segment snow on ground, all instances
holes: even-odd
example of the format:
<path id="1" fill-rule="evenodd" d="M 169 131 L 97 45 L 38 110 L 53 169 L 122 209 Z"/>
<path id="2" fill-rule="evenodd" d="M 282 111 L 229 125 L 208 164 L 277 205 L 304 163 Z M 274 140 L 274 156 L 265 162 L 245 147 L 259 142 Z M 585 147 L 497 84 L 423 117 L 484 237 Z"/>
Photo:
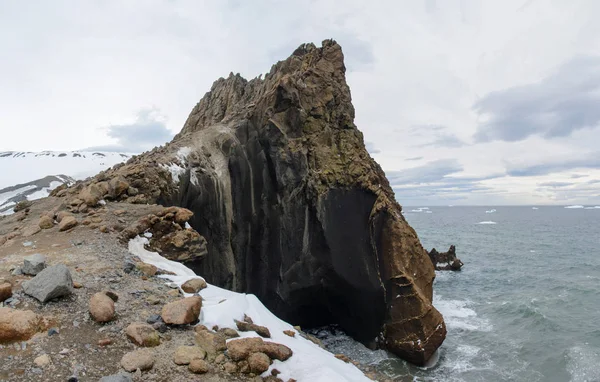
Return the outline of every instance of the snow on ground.
<path id="1" fill-rule="evenodd" d="M 360 370 L 353 365 L 339 360 L 332 354 L 300 336 L 292 337 L 283 334 L 283 330 L 294 330 L 293 326 L 279 319 L 264 306 L 257 297 L 251 294 L 237 293 L 208 284 L 208 287 L 199 292 L 203 299 L 201 314 L 199 318 L 200 324 L 210 327 L 217 325 L 222 328 L 226 327 L 236 329 L 234 319 L 242 320 L 245 314 L 252 318 L 255 323 L 269 328 L 272 336 L 271 341 L 288 346 L 293 352 L 293 356 L 285 362 L 275 360 L 269 370 L 262 375 L 270 375 L 271 369 L 275 368 L 281 372 L 280 378 L 284 379 L 293 378 L 300 382 L 361 381 L 371 381 Z M 183 264 L 168 260 L 157 253 L 146 250 L 144 245 L 148 243 L 148 238 L 138 236 L 129 242 L 129 252 L 146 262 L 177 275 L 160 275 L 180 287 L 187 280 L 200 277 Z M 240 337 L 259 337 L 253 332 L 240 332 Z"/>
<path id="2" fill-rule="evenodd" d="M 128 153 L 106 152 L 87 152 L 83 151 L 61 152 L 46 151 L 44 152 L 0 152 L 0 189 L 18 184 L 26 183 L 50 175 L 63 174 L 78 180 L 84 179 L 110 167 L 129 159 L 134 154 Z"/>

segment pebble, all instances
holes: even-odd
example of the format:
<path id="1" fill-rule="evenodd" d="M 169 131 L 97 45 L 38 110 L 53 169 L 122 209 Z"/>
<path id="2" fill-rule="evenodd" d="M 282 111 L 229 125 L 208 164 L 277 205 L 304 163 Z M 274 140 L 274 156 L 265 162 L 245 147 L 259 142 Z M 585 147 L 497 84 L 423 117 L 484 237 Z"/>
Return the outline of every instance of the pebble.
<path id="1" fill-rule="evenodd" d="M 153 324 L 157 322 L 162 321 L 162 319 L 160 315 L 156 314 L 149 316 L 146 321 L 149 324 Z"/>
<path id="2" fill-rule="evenodd" d="M 50 328 L 48 331 L 48 336 L 51 336 L 59 334 L 59 329 L 57 328 Z"/>

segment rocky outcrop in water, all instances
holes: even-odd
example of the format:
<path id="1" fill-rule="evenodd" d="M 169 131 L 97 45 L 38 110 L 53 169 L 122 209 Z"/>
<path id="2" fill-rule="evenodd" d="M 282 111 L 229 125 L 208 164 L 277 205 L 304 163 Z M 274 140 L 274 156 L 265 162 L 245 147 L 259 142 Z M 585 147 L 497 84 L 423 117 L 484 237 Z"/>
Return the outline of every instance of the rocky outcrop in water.
<path id="1" fill-rule="evenodd" d="M 284 320 L 304 327 L 337 323 L 349 334 L 366 344 L 378 344 L 415 364 L 424 364 L 443 341 L 447 332 L 442 316 L 432 305 L 434 269 L 414 230 L 406 222 L 383 171 L 366 151 L 362 134 L 354 124 L 354 110 L 345 76 L 342 48 L 333 40 L 325 40 L 321 49 L 309 44 L 301 45 L 289 58 L 274 65 L 266 76 L 248 81 L 234 74 L 216 81 L 211 89 L 193 109 L 180 134 L 170 144 L 134 158 L 75 188 L 57 192 L 56 196 L 82 199 L 89 187 L 104 187 L 111 179 L 120 178 L 131 186 L 111 198 L 132 203 L 156 203 L 185 207 L 194 213 L 188 222 L 206 241 L 207 253 L 190 266 L 209 282 L 233 290 L 256 294 L 267 307 Z"/>
<path id="2" fill-rule="evenodd" d="M 456 257 L 456 250 L 454 245 L 451 245 L 447 252 L 439 252 L 434 248 L 428 253 L 430 259 L 436 270 L 447 270 L 460 271 L 463 265 L 462 261 Z"/>

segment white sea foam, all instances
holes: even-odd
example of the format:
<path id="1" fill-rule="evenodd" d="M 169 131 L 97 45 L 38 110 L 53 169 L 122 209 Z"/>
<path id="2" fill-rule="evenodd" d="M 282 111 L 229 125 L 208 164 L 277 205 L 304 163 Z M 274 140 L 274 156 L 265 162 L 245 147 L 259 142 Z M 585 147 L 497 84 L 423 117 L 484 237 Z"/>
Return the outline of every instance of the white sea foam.
<path id="1" fill-rule="evenodd" d="M 496 211 L 496 209 L 492 209 L 490 210 L 486 210 L 485 213 L 488 214 L 495 213 Z"/>
<path id="2" fill-rule="evenodd" d="M 564 207 L 566 209 L 581 209 L 585 208 L 584 206 L 580 205 L 573 205 Z"/>
<path id="3" fill-rule="evenodd" d="M 476 224 L 485 225 L 493 225 L 497 224 L 496 222 L 492 221 L 482 221 Z"/>
<path id="4" fill-rule="evenodd" d="M 537 210 L 540 208 L 536 207 L 532 207 L 533 210 Z"/>
<path id="5" fill-rule="evenodd" d="M 566 355 L 567 363 L 567 370 L 571 376 L 571 381 L 575 382 L 582 381 L 600 381 L 600 368 L 597 366 L 600 365 L 600 349 L 594 349 L 586 345 L 573 346 L 568 350 Z"/>
<path id="6" fill-rule="evenodd" d="M 458 329 L 470 331 L 482 331 L 487 332 L 491 330 L 492 326 L 488 321 L 477 316 L 477 314 L 474 310 L 470 308 L 471 302 L 459 300 L 446 300 L 442 297 L 434 293 L 434 305 L 442 314 L 448 328 L 451 329 Z"/>
<path id="7" fill-rule="evenodd" d="M 270 368 L 262 376 L 267 376 L 271 374 L 271 370 L 275 368 L 281 372 L 280 377 L 284 380 L 294 378 L 299 381 L 315 381 L 319 382 L 340 381 L 371 381 L 362 372 L 353 365 L 339 360 L 332 354 L 300 336 L 290 337 L 282 333 L 286 330 L 294 330 L 291 325 L 279 319 L 266 308 L 257 297 L 251 294 L 237 293 L 208 284 L 200 293 L 203 299 L 203 304 L 199 320 L 201 324 L 211 327 L 217 325 L 222 328 L 235 328 L 234 319 L 242 320 L 245 313 L 253 318 L 254 322 L 269 328 L 272 336 L 271 340 L 285 345 L 292 349 L 294 355 L 285 362 L 274 361 Z M 157 253 L 146 250 L 143 246 L 148 243 L 148 239 L 139 236 L 129 241 L 129 252 L 144 261 L 165 270 L 176 274 L 159 276 L 171 281 L 180 287 L 186 281 L 193 278 L 201 278 L 183 264 L 168 260 Z M 240 337 L 257 337 L 255 332 L 242 332 Z"/>

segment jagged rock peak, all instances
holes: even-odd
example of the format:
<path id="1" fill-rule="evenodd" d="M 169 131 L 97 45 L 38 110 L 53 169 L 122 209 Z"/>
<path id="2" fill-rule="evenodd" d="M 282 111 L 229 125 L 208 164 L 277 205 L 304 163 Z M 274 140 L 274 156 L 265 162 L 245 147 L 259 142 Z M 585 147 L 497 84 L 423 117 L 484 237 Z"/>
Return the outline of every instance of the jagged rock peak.
<path id="1" fill-rule="evenodd" d="M 245 79 L 239 74 L 230 73 L 229 78 L 220 78 L 214 82 L 211 88 L 193 109 L 178 137 L 220 123 L 224 123 L 236 117 L 252 116 L 267 121 L 276 110 L 272 110 L 275 104 L 290 97 L 289 102 L 278 106 L 307 106 L 303 111 L 309 116 L 320 118 L 325 110 L 311 103 L 318 94 L 314 91 L 324 92 L 326 104 L 332 100 L 333 95 L 338 96 L 330 106 L 338 110 L 340 127 L 354 128 L 354 109 L 351 103 L 350 90 L 346 82 L 344 58 L 341 46 L 335 40 L 324 40 L 320 49 L 310 42 L 299 46 L 290 57 L 273 65 L 263 80 L 260 76 L 249 81 Z M 301 95 L 312 95 L 306 99 Z"/>

